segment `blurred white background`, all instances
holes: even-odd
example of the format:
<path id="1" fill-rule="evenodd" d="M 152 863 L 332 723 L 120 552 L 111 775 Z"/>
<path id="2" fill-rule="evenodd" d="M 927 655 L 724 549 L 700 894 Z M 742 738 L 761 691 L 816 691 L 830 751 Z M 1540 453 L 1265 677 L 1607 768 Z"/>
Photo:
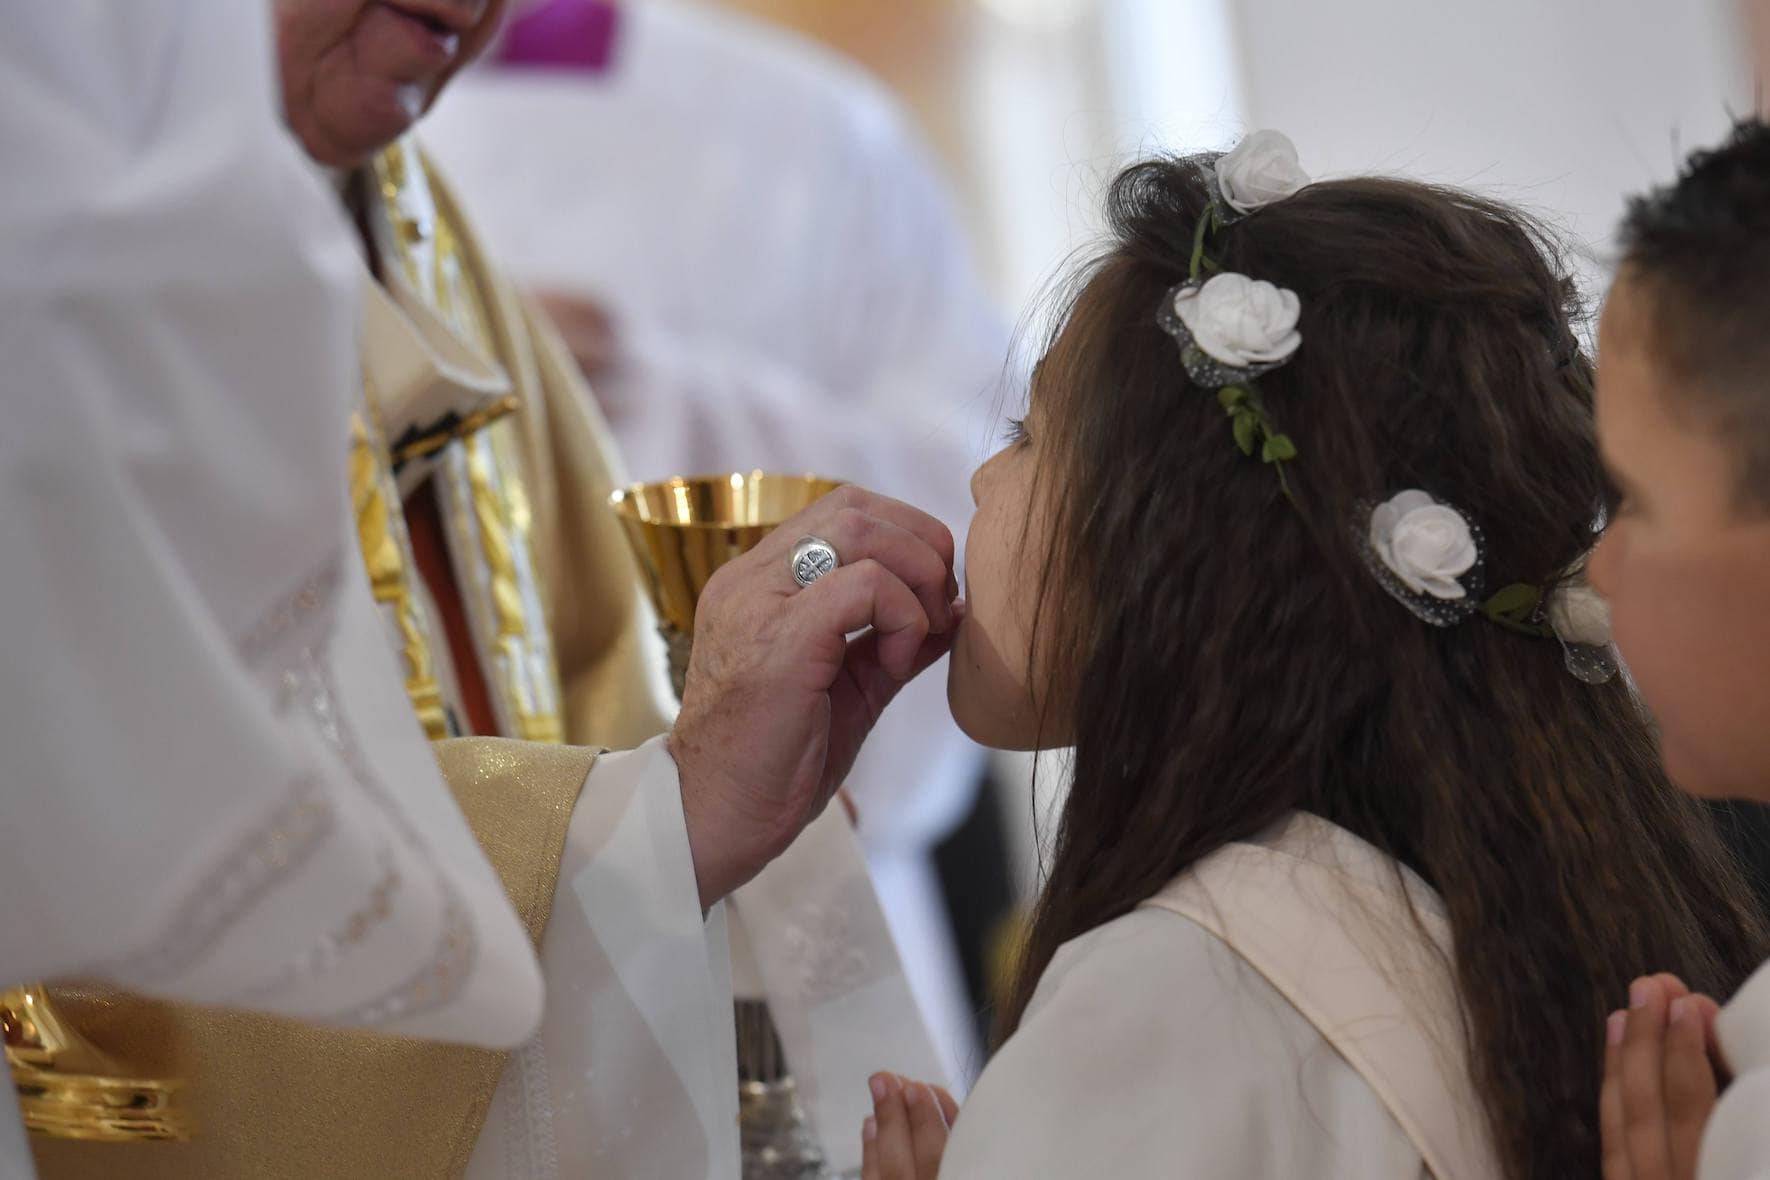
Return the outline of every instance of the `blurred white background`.
<path id="1" fill-rule="evenodd" d="M 1143 150 L 1223 147 L 1247 126 L 1274 126 L 1289 132 L 1315 174 L 1390 171 L 1479 188 L 1542 211 L 1601 257 L 1626 193 L 1668 176 L 1684 149 L 1719 135 L 1729 116 L 1755 105 L 1743 26 L 1733 0 L 1343 0 L 721 0 L 817 37 L 863 63 L 908 101 L 947 160 L 969 210 L 990 275 L 1006 306 L 1019 311 L 1069 250 L 1086 242 L 1100 185 L 1118 163 Z"/>

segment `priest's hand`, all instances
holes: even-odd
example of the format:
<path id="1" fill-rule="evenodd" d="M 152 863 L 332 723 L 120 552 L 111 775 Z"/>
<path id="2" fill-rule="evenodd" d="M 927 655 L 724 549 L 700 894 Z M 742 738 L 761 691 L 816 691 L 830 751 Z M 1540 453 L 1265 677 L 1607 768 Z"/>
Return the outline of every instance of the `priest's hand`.
<path id="1" fill-rule="evenodd" d="M 693 649 L 680 714 L 668 742 L 680 774 L 685 817 L 703 906 L 711 905 L 752 877 L 818 815 L 844 780 L 868 732 L 897 691 L 946 652 L 964 608 L 957 600 L 953 536 L 943 524 L 910 506 L 847 486 L 816 502 L 713 576 L 698 602 Z M 826 540 L 839 556 L 840 566 L 802 589 L 791 574 L 791 550 L 806 535 Z"/>
<path id="2" fill-rule="evenodd" d="M 870 1079 L 875 1111 L 862 1127 L 862 1180 L 935 1180 L 951 1128 L 958 1116 L 958 1104 L 944 1088 L 883 1072 Z"/>
<path id="3" fill-rule="evenodd" d="M 1712 1028 L 1718 1005 L 1706 996 L 1692 994 L 1678 978 L 1664 974 L 1635 981 L 1630 990 L 1630 1008 L 1611 1015 L 1607 1028 L 1605 1064 L 1600 1101 L 1603 1180 L 1695 1180 L 1702 1133 L 1715 1104 L 1723 1071 Z"/>

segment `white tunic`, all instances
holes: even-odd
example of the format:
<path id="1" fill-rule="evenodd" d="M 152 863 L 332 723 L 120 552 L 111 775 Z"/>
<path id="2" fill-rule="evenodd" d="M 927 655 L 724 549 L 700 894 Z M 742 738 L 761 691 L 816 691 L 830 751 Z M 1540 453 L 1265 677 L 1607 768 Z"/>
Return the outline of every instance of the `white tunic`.
<path id="1" fill-rule="evenodd" d="M 1496 1180 L 1500 1173 L 1462 1055 L 1454 983 L 1411 922 L 1386 858 L 1342 829 L 1299 814 L 1252 843 L 1232 845 L 1195 867 L 1142 907 L 1064 944 L 1044 974 L 1020 1028 L 987 1067 L 955 1126 L 941 1169 L 943 1179 L 1171 1176 L 1216 1180 Z M 1440 946 L 1447 946 L 1436 897 L 1409 874 L 1415 907 Z"/>

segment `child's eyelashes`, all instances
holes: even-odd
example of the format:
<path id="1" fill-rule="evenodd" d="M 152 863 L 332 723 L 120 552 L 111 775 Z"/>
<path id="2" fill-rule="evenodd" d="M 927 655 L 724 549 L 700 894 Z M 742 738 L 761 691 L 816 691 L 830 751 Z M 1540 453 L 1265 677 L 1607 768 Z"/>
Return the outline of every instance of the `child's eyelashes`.
<path id="1" fill-rule="evenodd" d="M 1021 418 L 1010 418 L 1007 423 L 1004 433 L 1005 445 L 1012 447 L 1021 446 L 1028 442 L 1030 437 L 1026 428 L 1026 421 Z"/>

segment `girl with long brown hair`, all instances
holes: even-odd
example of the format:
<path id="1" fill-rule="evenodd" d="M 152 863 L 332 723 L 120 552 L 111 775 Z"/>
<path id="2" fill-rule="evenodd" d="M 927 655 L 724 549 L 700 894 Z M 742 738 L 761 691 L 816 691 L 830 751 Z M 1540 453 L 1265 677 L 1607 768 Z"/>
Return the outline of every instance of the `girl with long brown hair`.
<path id="1" fill-rule="evenodd" d="M 1763 937 L 1705 812 L 1667 784 L 1648 723 L 1609 654 L 1603 607 L 1580 578 L 1606 494 L 1591 428 L 1591 370 L 1570 326 L 1573 290 L 1546 235 L 1516 211 L 1463 192 L 1388 178 L 1306 183 L 1284 137 L 1259 132 L 1228 156 L 1149 161 L 1120 174 L 1109 195 L 1110 246 L 1086 272 L 1035 377 L 1025 427 L 977 473 L 968 555 L 969 613 L 955 644 L 949 693 L 956 718 L 981 742 L 1005 748 L 1074 748 L 1071 783 L 1017 982 L 1001 1016 L 1005 1040 L 945 1142 L 952 1109 L 926 1087 L 880 1076 L 866 1139 L 868 1178 L 1129 1176 L 1556 1180 L 1598 1175 L 1599 1031 L 1615 999 L 1644 970 L 1673 970 L 1697 989 L 1726 994 L 1762 956 Z"/>

